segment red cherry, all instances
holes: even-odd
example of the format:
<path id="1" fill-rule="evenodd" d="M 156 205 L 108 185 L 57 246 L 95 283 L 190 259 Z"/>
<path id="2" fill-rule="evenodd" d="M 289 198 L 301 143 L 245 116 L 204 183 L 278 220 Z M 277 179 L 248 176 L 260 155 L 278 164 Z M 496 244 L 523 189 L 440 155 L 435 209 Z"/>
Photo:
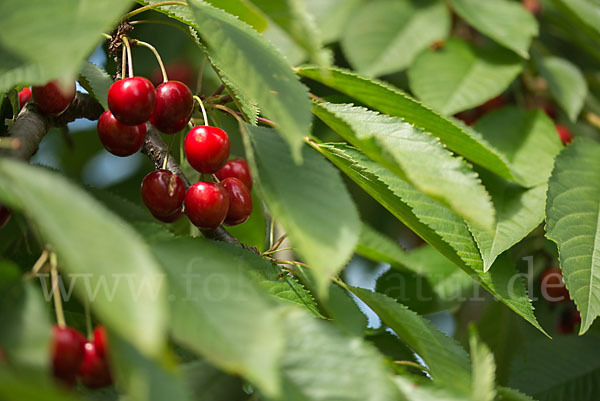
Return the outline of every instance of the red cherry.
<path id="1" fill-rule="evenodd" d="M 224 224 L 232 226 L 241 224 L 247 220 L 251 214 L 252 210 L 252 198 L 250 192 L 244 183 L 240 180 L 234 177 L 230 177 L 225 179 L 220 183 L 227 192 L 229 197 L 230 203 L 228 212 Z"/>
<path id="2" fill-rule="evenodd" d="M 172 134 L 181 131 L 187 124 L 192 114 L 194 103 L 192 93 L 188 87 L 181 82 L 175 81 L 169 81 L 159 85 L 156 89 L 156 106 L 149 120 L 160 132 Z"/>
<path id="3" fill-rule="evenodd" d="M 144 203 L 153 215 L 161 220 L 165 218 L 171 222 L 171 218 L 175 217 L 177 211 L 180 211 L 184 200 L 186 191 L 185 184 L 179 176 L 167 170 L 158 170 L 148 174 L 143 180 L 141 187 L 141 194 Z"/>
<path id="4" fill-rule="evenodd" d="M 522 0 L 522 4 L 525 9 L 531 13 L 535 15 L 538 15 L 542 10 L 542 5 L 540 1 L 541 0 Z"/>
<path id="5" fill-rule="evenodd" d="M 94 330 L 93 334 L 94 340 L 94 344 L 97 352 L 99 356 L 104 357 L 108 351 L 108 337 L 107 332 L 104 326 L 97 326 Z"/>
<path id="6" fill-rule="evenodd" d="M 144 142 L 146 134 L 146 126 L 143 124 L 132 126 L 124 124 L 117 120 L 110 110 L 106 110 L 100 117 L 98 121 L 97 128 L 99 139 L 107 150 L 114 155 L 122 157 L 129 156 L 137 152 L 142 146 Z"/>
<path id="7" fill-rule="evenodd" d="M 74 99 L 76 92 L 76 86 L 74 81 L 70 82 L 66 85 L 54 79 L 43 86 L 32 86 L 32 96 L 35 103 L 43 114 L 51 116 L 55 116 L 60 114 L 65 111 Z"/>
<path id="8" fill-rule="evenodd" d="M 7 225 L 12 215 L 12 211 L 9 209 L 5 207 L 0 205 L 0 228 L 2 228 Z"/>
<path id="9" fill-rule="evenodd" d="M 18 94 L 19 101 L 20 107 L 21 108 L 29 101 L 32 96 L 32 92 L 30 88 L 28 87 L 24 87 Z"/>
<path id="10" fill-rule="evenodd" d="M 569 308 L 561 313 L 558 319 L 557 326 L 557 331 L 561 334 L 572 334 L 575 330 L 576 326 L 581 323 L 581 317 L 579 311 L 573 308 Z"/>
<path id="11" fill-rule="evenodd" d="M 571 133 L 567 126 L 563 126 L 565 125 L 556 124 L 555 127 L 562 142 L 564 146 L 565 146 L 572 142 L 573 138 Z"/>
<path id="12" fill-rule="evenodd" d="M 560 268 L 554 267 L 555 268 L 550 268 L 544 271 L 540 277 L 542 296 L 551 303 L 556 303 L 569 301 L 569 293 L 564 283 Z"/>
<path id="13" fill-rule="evenodd" d="M 80 332 L 73 328 L 67 327 L 60 327 L 55 325 L 53 328 L 52 351 L 52 359 L 53 375 L 68 385 L 74 384 L 77 373 L 84 358 L 84 346 L 86 342 L 85 338 Z"/>
<path id="14" fill-rule="evenodd" d="M 188 62 L 184 61 L 176 61 L 166 65 L 165 67 L 168 77 L 172 80 L 183 82 L 185 84 L 189 87 L 193 87 L 196 83 L 196 79 L 197 75 L 194 69 Z M 151 80 L 154 85 L 157 86 L 163 83 L 163 78 L 161 70 L 157 67 L 151 74 Z"/>
<path id="15" fill-rule="evenodd" d="M 229 209 L 229 198 L 227 192 L 221 185 L 210 182 L 198 182 L 190 187 L 187 192 L 184 201 L 186 213 L 191 222 L 196 226 L 202 229 L 213 229 L 222 224 L 226 217 Z"/>
<path id="16" fill-rule="evenodd" d="M 156 219 L 166 223 L 172 223 L 178 220 L 182 217 L 183 213 L 183 209 L 179 208 L 169 215 L 165 216 L 158 216 L 153 214 L 153 215 Z"/>
<path id="17" fill-rule="evenodd" d="M 220 181 L 222 181 L 229 177 L 233 177 L 238 179 L 244 183 L 249 191 L 252 187 L 252 179 L 247 161 L 241 158 L 237 158 L 228 161 L 222 168 L 218 170 L 215 174 Z"/>
<path id="18" fill-rule="evenodd" d="M 198 171 L 202 173 L 214 173 L 224 166 L 229 156 L 230 146 L 229 138 L 225 131 L 215 127 L 209 126 L 198 126 L 190 130 L 186 136 L 184 146 L 187 159 L 191 166 Z"/>
<path id="19" fill-rule="evenodd" d="M 154 109 L 156 102 L 156 96 L 154 87 L 148 79 L 141 77 L 133 77 L 120 80 L 112 84 L 108 92 L 108 106 L 113 115 L 122 123 L 128 125 L 138 125 L 148 121 Z"/>
<path id="20" fill-rule="evenodd" d="M 500 95 L 487 101 L 485 103 L 478 107 L 478 108 L 482 114 L 486 114 L 490 112 L 498 109 L 506 105 L 507 104 L 507 100 L 506 99 L 503 95 Z"/>
<path id="21" fill-rule="evenodd" d="M 85 350 L 84 357 L 79 370 L 79 376 L 83 384 L 90 389 L 95 389 L 107 386 L 112 384 L 112 379 L 106 358 L 100 355 L 94 343 L 92 342 L 86 342 L 84 348 Z"/>

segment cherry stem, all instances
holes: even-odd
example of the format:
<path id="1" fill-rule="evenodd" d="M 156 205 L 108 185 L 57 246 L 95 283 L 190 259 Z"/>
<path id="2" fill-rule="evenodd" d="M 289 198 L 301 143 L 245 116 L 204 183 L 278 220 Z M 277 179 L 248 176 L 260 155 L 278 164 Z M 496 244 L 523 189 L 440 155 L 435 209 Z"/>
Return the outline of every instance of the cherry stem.
<path id="1" fill-rule="evenodd" d="M 200 97 L 196 95 L 194 95 L 193 98 L 197 101 L 200 106 L 202 113 L 205 127 L 206 126 L 208 126 L 208 119 L 206 111 L 203 103 Z"/>
<path id="2" fill-rule="evenodd" d="M 124 45 L 122 48 L 122 53 L 121 72 L 121 79 L 123 79 L 125 78 L 126 64 L 127 57 L 126 56 L 126 49 Z"/>
<path id="3" fill-rule="evenodd" d="M 277 241 L 277 242 L 268 249 L 267 253 L 278 249 L 279 247 L 286 238 L 287 236 L 287 234 L 283 234 Z M 272 235 L 271 237 L 271 243 L 272 241 Z"/>
<path id="4" fill-rule="evenodd" d="M 164 2 L 160 2 L 145 6 L 139 8 L 128 13 L 124 15 L 122 19 L 126 20 L 136 15 L 146 11 L 149 10 L 163 6 L 172 5 L 180 5 L 185 6 L 189 5 L 185 2 L 181 1 L 162 1 Z"/>
<path id="5" fill-rule="evenodd" d="M 58 326 L 62 328 L 66 327 L 60 292 L 59 287 L 58 279 L 57 262 L 57 256 L 53 251 L 49 256 L 51 268 L 51 282 L 55 306 L 55 310 Z"/>
<path id="6" fill-rule="evenodd" d="M 128 39 L 126 36 L 122 36 L 121 38 L 125 46 L 127 51 L 128 67 L 129 77 L 131 78 L 134 76 L 133 71 L 133 63 L 131 51 L 131 47 Z M 123 74 L 124 76 L 124 71 Z"/>
<path id="7" fill-rule="evenodd" d="M 295 248 L 290 247 L 288 248 L 283 248 L 277 249 L 270 251 L 265 251 L 263 254 L 263 256 L 268 256 L 279 252 L 292 250 Z"/>
<path id="8" fill-rule="evenodd" d="M 269 250 L 275 249 L 274 248 L 274 221 L 271 217 L 270 225 L 269 236 Z"/>
<path id="9" fill-rule="evenodd" d="M 163 170 L 166 170 L 167 168 L 168 159 L 170 154 L 173 143 L 176 135 L 172 135 L 171 139 L 169 142 L 169 143 L 162 167 Z"/>
<path id="10" fill-rule="evenodd" d="M 167 82 L 168 78 L 166 70 L 163 61 L 155 47 L 148 43 L 142 41 L 136 40 L 136 44 L 140 45 L 149 49 L 152 51 L 160 67 L 163 78 L 163 82 Z"/>
<path id="11" fill-rule="evenodd" d="M 596 128 L 600 129 L 600 116 L 592 112 L 587 112 L 585 116 L 587 121 Z"/>
<path id="12" fill-rule="evenodd" d="M 225 87 L 224 83 L 223 85 L 222 83 L 217 89 L 211 96 L 212 97 L 216 97 L 220 95 L 224 91 Z"/>

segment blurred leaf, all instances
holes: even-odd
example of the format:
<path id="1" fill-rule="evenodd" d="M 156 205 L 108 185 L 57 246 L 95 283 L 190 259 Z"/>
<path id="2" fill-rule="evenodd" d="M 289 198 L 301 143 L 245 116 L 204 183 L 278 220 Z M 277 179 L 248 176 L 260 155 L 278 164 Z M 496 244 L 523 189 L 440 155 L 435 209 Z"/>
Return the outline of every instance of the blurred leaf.
<path id="1" fill-rule="evenodd" d="M 479 401 L 493 401 L 496 395 L 495 386 L 495 365 L 494 356 L 486 345 L 480 341 L 474 326 L 472 326 L 469 340 L 472 366 L 472 376 L 473 380 L 472 399 Z"/>
<path id="2" fill-rule="evenodd" d="M 503 387 L 497 387 L 498 396 L 497 401 L 535 401 L 533 398 L 514 389 Z"/>
<path id="3" fill-rule="evenodd" d="M 507 159 L 516 178 L 518 183 L 527 187 L 533 187 L 547 182 L 554 164 L 554 158 L 563 148 L 552 121 L 542 110 L 526 110 L 513 106 L 508 106 L 501 109 L 487 114 L 476 122 L 475 129 Z"/>
<path id="4" fill-rule="evenodd" d="M 145 354 L 155 354 L 161 347 L 165 338 L 166 303 L 160 270 L 146 245 L 135 231 L 86 193 L 55 173 L 10 159 L 0 159 L 0 197 L 12 207 L 23 212 L 38 228 L 43 238 L 51 245 L 58 255 L 59 267 L 64 275 L 76 275 L 75 292 L 81 298 L 91 299 L 91 308 L 101 321 L 128 340 L 134 342 Z"/>
<path id="5" fill-rule="evenodd" d="M 463 18 L 471 25 L 479 31 L 488 36 L 500 44 L 512 50 L 524 58 L 529 58 L 528 50 L 533 37 L 538 34 L 538 25 L 535 17 L 520 4 L 506 0 L 452 0 L 451 4 L 458 15 Z"/>
<path id="6" fill-rule="evenodd" d="M 318 117 L 346 140 L 351 143 L 372 159 L 380 163 L 415 187 L 419 190 L 444 204 L 471 223 L 488 229 L 494 225 L 495 214 L 490 197 L 481 183 L 477 175 L 462 158 L 456 157 L 444 148 L 437 138 L 433 137 L 396 117 L 388 117 L 366 109 L 345 104 L 315 103 L 314 112 Z"/>
<path id="7" fill-rule="evenodd" d="M 308 147 L 304 147 L 302 152 L 304 163 L 301 167 L 293 163 L 292 155 L 283 140 L 271 129 L 246 125 L 248 133 L 243 137 L 248 141 L 247 152 L 256 186 L 276 221 L 284 227 L 297 251 L 314 270 L 317 283 L 317 292 L 321 295 L 325 294 L 330 278 L 342 269 L 352 255 L 358 238 L 360 226 L 359 216 L 338 172 L 317 153 Z"/>
<path id="8" fill-rule="evenodd" d="M 303 139 L 309 132 L 311 123 L 310 106 L 306 88 L 301 84 L 285 60 L 268 41 L 244 23 L 224 12 L 198 0 L 190 0 L 191 9 L 185 6 L 163 6 L 157 9 L 178 20 L 193 27 L 199 34 L 203 41 L 211 61 L 215 63 L 227 84 L 245 97 L 252 100 L 259 108 L 264 116 L 278 123 L 278 131 L 290 144 L 295 161 L 299 160 Z M 160 0 L 144 1 L 144 4 L 157 4 Z"/>
<path id="9" fill-rule="evenodd" d="M 545 333 L 534 316 L 532 306 L 527 294 L 523 280 L 515 278 L 517 271 L 507 258 L 500 258 L 494 269 L 484 273 L 481 256 L 465 222 L 447 208 L 424 195 L 390 172 L 369 159 L 355 149 L 341 144 L 322 144 L 317 147 L 324 155 L 404 224 L 477 281 L 489 292 L 538 329 Z"/>
<path id="10" fill-rule="evenodd" d="M 109 88 L 113 84 L 113 80 L 104 69 L 88 61 L 83 64 L 80 71 L 80 75 L 78 80 L 82 87 L 102 105 L 105 110 L 108 110 L 107 97 Z"/>
<path id="11" fill-rule="evenodd" d="M 560 256 L 560 264 L 563 274 L 564 281 L 571 297 L 575 302 L 582 318 L 580 334 L 585 333 L 600 313 L 600 261 L 595 256 L 599 249 L 600 188 L 597 184 L 600 180 L 600 144 L 585 137 L 577 140 L 563 151 L 556 159 L 555 167 L 549 182 L 546 211 L 546 236 L 557 244 Z"/>
<path id="12" fill-rule="evenodd" d="M 268 21 L 258 8 L 248 0 L 207 0 L 208 3 L 231 14 L 237 16 L 242 21 L 246 23 L 259 32 L 263 32 L 268 26 Z"/>
<path id="13" fill-rule="evenodd" d="M 486 101 L 501 94 L 517 76 L 522 71 L 522 60 L 513 53 L 500 47 L 478 48 L 471 44 L 459 39 L 449 39 L 441 49 L 424 51 L 415 61 L 408 70 L 409 81 L 411 89 L 424 103 L 445 115 L 449 115 L 481 105 Z"/>
<path id="14" fill-rule="evenodd" d="M 91 0 L 57 0 L 48 2 L 44 0 L 33 0 L 28 2 L 10 1 L 1 1 L 0 6 L 0 25 L 6 34 L 0 36 L 0 92 L 17 85 L 40 85 L 58 77 L 73 79 L 79 70 L 81 64 L 103 40 L 101 33 L 111 31 L 121 15 L 131 6 L 132 1 L 112 0 L 99 1 Z"/>
<path id="15" fill-rule="evenodd" d="M 364 289 L 355 287 L 348 287 L 351 291 L 370 307 L 380 317 L 384 323 L 398 334 L 403 341 L 423 359 L 431 371 L 431 375 L 436 382 L 466 394 L 470 394 L 471 382 L 470 362 L 467 354 L 457 342 L 445 335 L 431 324 L 415 313 L 387 296 Z"/>
<path id="16" fill-rule="evenodd" d="M 447 388 L 437 387 L 428 383 L 423 383 L 418 381 L 414 381 L 402 376 L 395 376 L 394 380 L 406 399 L 412 401 L 475 401 L 467 395 L 451 390 Z"/>
<path id="17" fill-rule="evenodd" d="M 565 59 L 557 57 L 546 57 L 539 61 L 538 66 L 541 76 L 545 78 L 548 84 L 549 89 L 554 99 L 566 113 L 571 121 L 576 121 L 578 116 L 582 109 L 588 90 L 587 84 L 585 78 L 580 70 L 576 65 Z"/>
<path id="18" fill-rule="evenodd" d="M 359 74 L 367 76 L 379 76 L 400 71 L 408 67 L 420 52 L 436 41 L 446 39 L 449 33 L 451 22 L 449 10 L 442 0 L 430 0 L 415 2 L 408 0 L 379 0 L 366 3 L 355 11 L 352 18 L 348 21 L 347 28 L 341 42 L 342 47 L 351 64 Z"/>
<path id="19" fill-rule="evenodd" d="M 514 359 L 511 372 L 510 386 L 529 394 L 540 401 L 560 401 L 564 400 L 593 401 L 600 399 L 600 389 L 597 385 L 600 381 L 600 340 L 593 336 L 580 337 L 572 336 L 563 336 L 550 341 L 546 339 L 529 342 Z"/>
<path id="20" fill-rule="evenodd" d="M 0 261 L 0 320 L 4 328 L 0 331 L 0 350 L 11 365 L 44 370 L 49 369 L 49 357 L 51 328 L 47 305 L 38 289 L 30 281 L 23 281 L 21 273 L 17 267 L 8 261 Z"/>
<path id="21" fill-rule="evenodd" d="M 16 400 L 21 401 L 81 401 L 82 399 L 74 394 L 56 386 L 52 382 L 49 378 L 29 373 L 25 376 L 22 371 L 16 372 L 12 372 L 4 365 L 0 365 L 0 399 L 10 401 Z"/>
<path id="22" fill-rule="evenodd" d="M 243 382 L 240 378 L 227 375 L 206 362 L 201 360 L 197 360 L 186 364 L 182 366 L 184 372 L 189 386 L 192 389 L 195 400 L 225 401 L 240 400 L 247 398 L 247 394 L 243 391 Z"/>
<path id="23" fill-rule="evenodd" d="M 319 26 L 324 43 L 329 43 L 338 41 L 344 32 L 349 19 L 354 10 L 358 8 L 364 0 L 330 0 L 326 1 L 320 0 L 305 0 L 307 8 L 315 18 L 317 26 Z"/>
<path id="24" fill-rule="evenodd" d="M 323 71 L 315 67 L 302 67 L 297 70 L 300 75 L 310 78 L 339 91 L 365 104 L 373 109 L 392 116 L 399 117 L 418 128 L 431 134 L 437 138 L 452 151 L 470 160 L 507 179 L 514 179 L 505 159 L 475 131 L 466 132 L 453 122 L 440 115 L 396 89 L 380 81 L 364 78 L 347 71 L 338 69 L 331 69 Z"/>
<path id="25" fill-rule="evenodd" d="M 562 17 L 566 16 L 571 26 L 576 26 L 583 31 L 596 42 L 596 47 L 600 41 L 600 12 L 598 11 L 600 7 L 600 0 L 552 0 L 552 2 L 558 9 Z"/>

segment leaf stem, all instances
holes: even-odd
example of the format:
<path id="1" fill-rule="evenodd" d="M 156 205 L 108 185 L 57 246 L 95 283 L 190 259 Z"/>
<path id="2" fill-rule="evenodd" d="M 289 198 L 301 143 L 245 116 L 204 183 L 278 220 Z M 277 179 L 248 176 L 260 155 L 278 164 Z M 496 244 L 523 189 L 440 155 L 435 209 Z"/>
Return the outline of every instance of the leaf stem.
<path id="1" fill-rule="evenodd" d="M 51 282 L 55 307 L 56 317 L 58 326 L 62 328 L 66 326 L 59 287 L 57 265 L 57 256 L 53 251 L 49 256 L 51 268 Z"/>
<path id="2" fill-rule="evenodd" d="M 126 48 L 127 52 L 128 63 L 128 67 L 129 77 L 131 78 L 134 76 L 133 71 L 133 63 L 131 51 L 131 47 L 128 39 L 126 36 L 122 36 L 121 39 L 123 42 Z"/>
<path id="3" fill-rule="evenodd" d="M 132 17 L 148 10 L 149 10 L 163 6 L 172 5 L 180 5 L 185 6 L 189 5 L 185 2 L 181 1 L 162 1 L 164 2 L 160 2 L 144 6 L 134 10 L 126 14 L 122 17 L 122 20 L 126 20 Z"/>
<path id="4" fill-rule="evenodd" d="M 429 369 L 415 362 L 409 361 L 399 360 L 397 361 L 393 361 L 393 363 L 399 365 L 412 367 L 423 371 L 430 374 L 431 373 Z"/>
<path id="5" fill-rule="evenodd" d="M 208 119 L 206 111 L 203 103 L 200 97 L 196 95 L 193 96 L 194 100 L 196 100 L 200 106 L 202 113 L 205 127 L 206 126 L 208 125 Z"/>
<path id="6" fill-rule="evenodd" d="M 145 42 L 137 40 L 133 43 L 135 43 L 151 50 L 153 53 L 160 67 L 163 78 L 163 82 L 167 82 L 168 78 L 166 70 L 164 64 L 160 55 L 154 46 L 146 42 Z"/>

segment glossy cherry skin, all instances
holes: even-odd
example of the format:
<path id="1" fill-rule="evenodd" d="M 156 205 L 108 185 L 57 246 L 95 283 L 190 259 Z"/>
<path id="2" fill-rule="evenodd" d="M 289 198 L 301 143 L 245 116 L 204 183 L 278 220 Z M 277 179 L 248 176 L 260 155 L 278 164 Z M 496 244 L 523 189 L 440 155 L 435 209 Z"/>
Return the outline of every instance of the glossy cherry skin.
<path id="1" fill-rule="evenodd" d="M 159 85 L 156 89 L 156 106 L 150 118 L 150 122 L 161 132 L 171 134 L 176 133 L 185 128 L 192 114 L 194 104 L 192 92 L 186 85 L 178 81 L 169 81 Z"/>
<path id="2" fill-rule="evenodd" d="M 55 325 L 53 328 L 53 333 L 51 349 L 52 349 L 52 363 L 53 375 L 62 381 L 66 384 L 70 385 L 74 384 L 78 372 L 84 358 L 85 351 L 84 346 L 86 342 L 85 338 L 80 332 L 73 328 L 67 327 L 60 327 Z"/>
<path id="3" fill-rule="evenodd" d="M 542 296 L 548 301 L 552 303 L 567 302 L 569 301 L 569 293 L 564 283 L 560 268 L 554 267 L 546 270 L 540 275 L 540 280 Z"/>
<path id="4" fill-rule="evenodd" d="M 2 228 L 7 225 L 12 215 L 12 211 L 4 206 L 0 205 L 0 228 Z"/>
<path id="5" fill-rule="evenodd" d="M 182 82 L 192 88 L 196 83 L 197 74 L 193 67 L 187 61 L 177 61 L 167 64 L 165 67 L 169 79 Z M 159 86 L 163 81 L 163 77 L 160 68 L 156 68 L 151 75 L 151 81 L 155 86 Z"/>
<path id="6" fill-rule="evenodd" d="M 86 342 L 84 348 L 85 350 L 84 357 L 79 370 L 79 376 L 82 383 L 87 387 L 91 389 L 95 389 L 107 386 L 113 383 L 108 364 L 105 357 L 100 355 L 94 342 Z"/>
<path id="7" fill-rule="evenodd" d="M 106 110 L 100 117 L 98 121 L 97 128 L 99 139 L 107 150 L 114 155 L 122 157 L 129 156 L 137 152 L 142 146 L 144 142 L 146 134 L 146 125 L 142 124 L 133 126 L 126 125 L 117 120 L 110 110 Z"/>
<path id="8" fill-rule="evenodd" d="M 93 341 L 97 352 L 99 356 L 103 357 L 107 354 L 108 350 L 108 335 L 106 330 L 104 326 L 98 326 L 94 329 L 93 336 L 94 340 Z"/>
<path id="9" fill-rule="evenodd" d="M 133 77 L 120 80 L 112 84 L 108 92 L 108 106 L 113 115 L 122 123 L 128 125 L 137 125 L 147 122 L 155 108 L 156 100 L 156 96 L 154 87 L 148 79 L 141 77 Z"/>
<path id="10" fill-rule="evenodd" d="M 229 198 L 226 190 L 219 184 L 211 182 L 198 182 L 190 187 L 187 192 L 184 201 L 186 214 L 192 223 L 196 226 L 202 229 L 214 229 L 223 223 L 227 215 L 229 208 Z"/>
<path id="11" fill-rule="evenodd" d="M 160 219 L 169 217 L 179 210 L 180 210 L 184 200 L 186 191 L 185 184 L 179 176 L 167 170 L 157 170 L 150 173 L 143 179 L 141 187 L 141 194 L 144 203 L 153 215 Z"/>
<path id="12" fill-rule="evenodd" d="M 222 181 L 229 177 L 233 177 L 238 179 L 244 183 L 250 191 L 252 187 L 252 179 L 249 167 L 247 161 L 241 158 L 236 158 L 229 161 L 221 168 L 215 174 L 220 181 Z"/>
<path id="13" fill-rule="evenodd" d="M 180 219 L 183 215 L 183 210 L 181 207 L 176 210 L 170 214 L 166 216 L 158 216 L 153 214 L 153 215 L 156 219 L 166 223 L 172 223 Z"/>
<path id="14" fill-rule="evenodd" d="M 567 126 L 563 126 L 565 125 L 556 124 L 555 127 L 562 142 L 564 146 L 565 146 L 572 142 L 573 138 L 571 133 Z"/>
<path id="15" fill-rule="evenodd" d="M 198 171 L 202 173 L 214 173 L 224 166 L 229 156 L 230 148 L 230 143 L 229 138 L 226 132 L 218 128 L 210 126 L 198 126 L 190 130 L 186 136 L 184 146 L 186 157 L 191 166 Z"/>
<path id="16" fill-rule="evenodd" d="M 62 83 L 57 80 L 53 80 L 42 86 L 32 86 L 32 96 L 35 103 L 43 114 L 51 116 L 55 116 L 60 114 L 67 109 L 75 97 L 76 91 L 76 86 L 74 81 L 70 82 L 67 84 Z"/>
<path id="17" fill-rule="evenodd" d="M 252 198 L 249 190 L 245 184 L 240 180 L 234 177 L 229 177 L 220 182 L 223 188 L 227 191 L 229 198 L 229 209 L 224 224 L 232 226 L 241 224 L 249 218 L 252 212 Z"/>
<path id="18" fill-rule="evenodd" d="M 21 108 L 29 101 L 32 96 L 32 92 L 30 88 L 28 87 L 24 87 L 18 94 L 19 101 L 20 107 Z"/>

